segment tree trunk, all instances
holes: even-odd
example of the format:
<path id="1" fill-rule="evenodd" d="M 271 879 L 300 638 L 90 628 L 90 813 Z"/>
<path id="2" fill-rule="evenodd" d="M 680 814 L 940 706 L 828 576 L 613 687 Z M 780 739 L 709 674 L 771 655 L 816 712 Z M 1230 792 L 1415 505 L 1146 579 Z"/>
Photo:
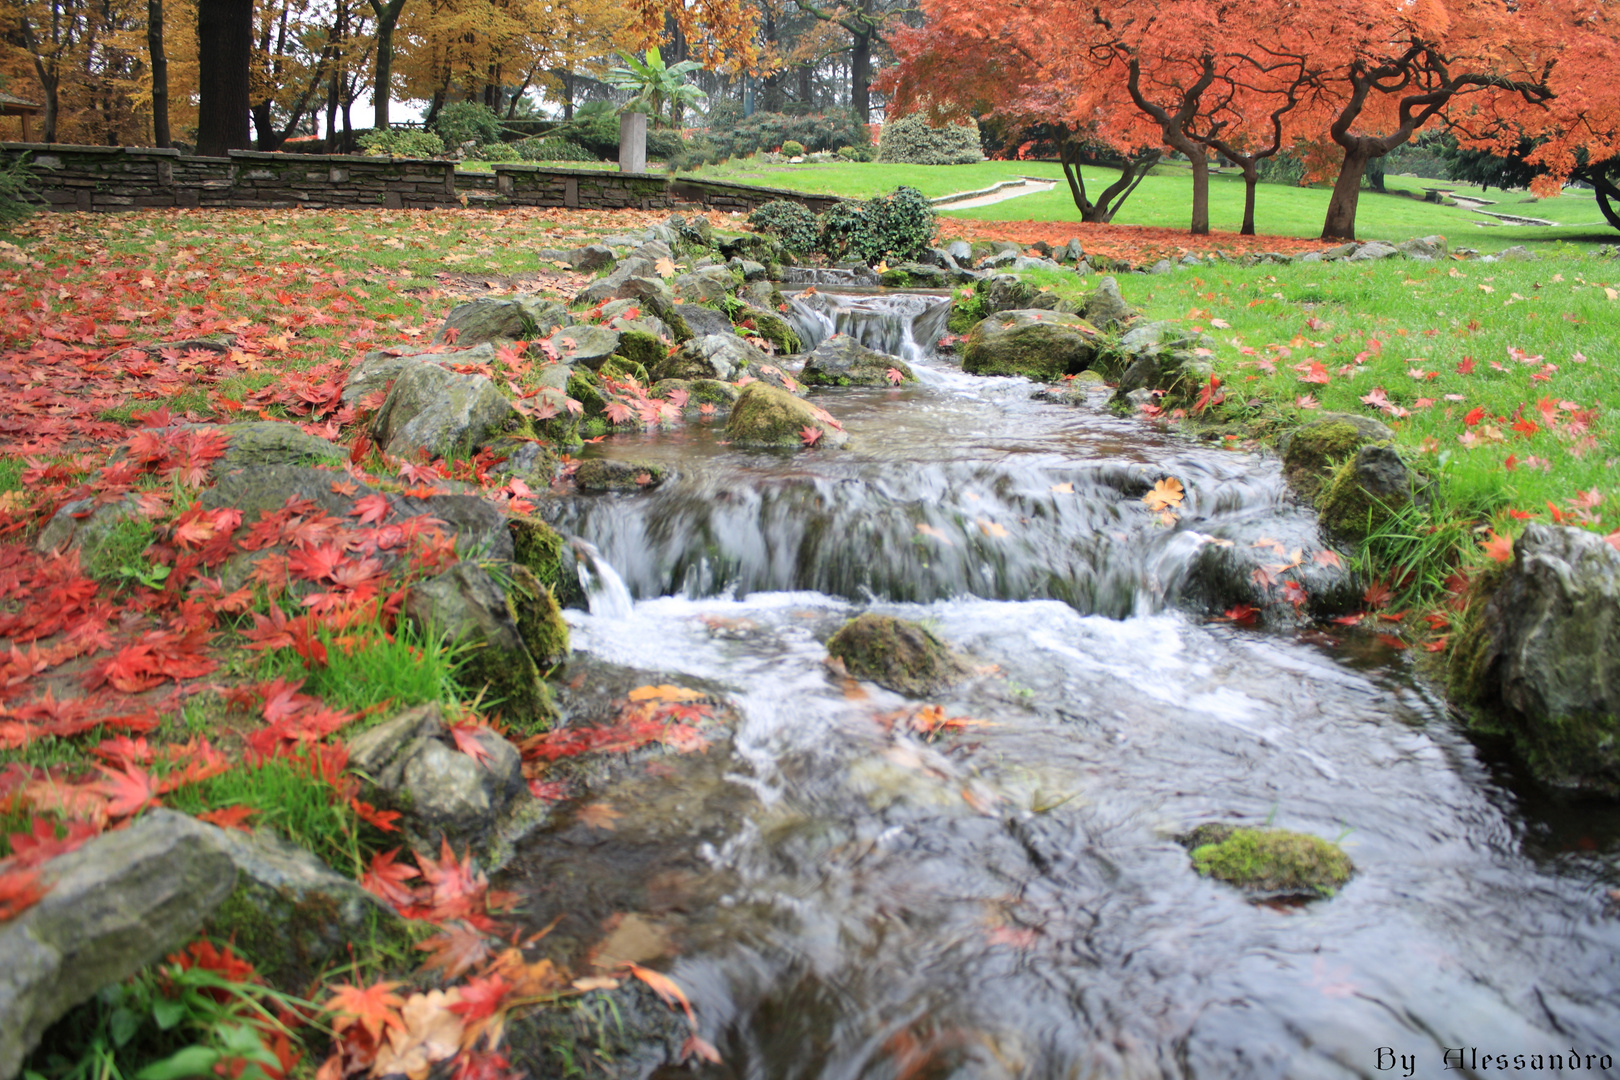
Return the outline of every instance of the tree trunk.
<path id="1" fill-rule="evenodd" d="M 1258 163 L 1252 160 L 1240 163 L 1245 184 L 1245 202 L 1244 215 L 1240 235 L 1251 236 L 1256 235 L 1255 217 L 1256 192 L 1258 180 Z"/>
<path id="2" fill-rule="evenodd" d="M 271 111 L 271 102 L 267 100 L 253 104 L 251 111 L 254 129 L 257 133 L 257 149 L 262 152 L 272 152 L 278 149 L 280 142 Z"/>
<path id="3" fill-rule="evenodd" d="M 43 66 L 39 67 L 39 76 L 44 89 L 44 129 L 42 138 L 45 143 L 53 143 L 57 141 L 57 129 L 59 109 L 58 78 L 45 76 Z"/>
<path id="4" fill-rule="evenodd" d="M 870 90 L 871 70 L 872 36 L 869 32 L 854 35 L 851 51 L 851 107 L 862 124 L 871 123 Z"/>
<path id="5" fill-rule="evenodd" d="M 1209 220 L 1209 179 L 1207 158 L 1203 147 L 1184 139 L 1187 147 L 1175 146 L 1178 150 L 1189 157 L 1192 165 L 1193 189 L 1192 217 L 1190 231 L 1191 235 L 1208 235 L 1210 231 Z"/>
<path id="6" fill-rule="evenodd" d="M 814 85 L 813 80 L 814 68 L 807 63 L 799 67 L 797 74 L 799 102 L 808 109 L 814 110 Z"/>
<path id="7" fill-rule="evenodd" d="M 206 0 L 198 5 L 199 76 L 198 155 L 223 156 L 230 149 L 249 149 L 252 144 L 249 129 L 250 103 L 250 80 L 253 40 L 254 0 Z"/>
<path id="8" fill-rule="evenodd" d="M 163 34 L 163 0 L 148 0 L 148 31 L 147 35 L 152 83 L 152 107 L 154 142 L 157 147 L 168 148 L 171 144 L 168 103 L 168 76 Z"/>
<path id="9" fill-rule="evenodd" d="M 1357 208 L 1362 177 L 1371 154 L 1369 148 L 1358 140 L 1353 148 L 1347 148 L 1344 160 L 1329 203 L 1321 239 L 1354 240 Z"/>
<path id="10" fill-rule="evenodd" d="M 1606 171 L 1594 166 L 1585 171 L 1587 178 L 1592 185 L 1599 208 L 1604 217 L 1615 229 L 1620 230 L 1620 211 L 1611 203 L 1620 201 L 1620 190 L 1607 179 Z"/>
<path id="11" fill-rule="evenodd" d="M 406 0 L 370 0 L 377 18 L 375 78 L 373 87 L 374 107 L 374 129 L 384 130 L 389 127 L 389 112 L 393 55 L 393 34 Z"/>

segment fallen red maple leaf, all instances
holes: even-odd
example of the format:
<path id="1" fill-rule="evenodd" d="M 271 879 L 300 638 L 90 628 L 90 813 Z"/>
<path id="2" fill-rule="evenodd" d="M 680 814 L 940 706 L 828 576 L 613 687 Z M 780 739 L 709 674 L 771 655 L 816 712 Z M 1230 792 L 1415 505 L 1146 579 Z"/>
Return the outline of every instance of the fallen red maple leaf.
<path id="1" fill-rule="evenodd" d="M 149 806 L 157 804 L 150 775 L 138 765 L 127 762 L 121 771 L 99 765 L 95 767 L 109 779 L 91 784 L 93 789 L 107 797 L 107 814 L 113 818 L 129 817 Z"/>

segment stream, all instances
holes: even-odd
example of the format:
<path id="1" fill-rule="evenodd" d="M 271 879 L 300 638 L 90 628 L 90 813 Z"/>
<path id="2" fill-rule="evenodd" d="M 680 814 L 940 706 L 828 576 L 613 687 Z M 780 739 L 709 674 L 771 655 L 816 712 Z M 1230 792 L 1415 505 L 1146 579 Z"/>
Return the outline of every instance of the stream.
<path id="1" fill-rule="evenodd" d="M 614 437 L 593 451 L 667 466 L 674 476 L 647 493 L 558 499 L 546 515 L 577 543 L 592 610 L 568 612 L 576 653 L 561 700 L 569 723 L 589 722 L 635 685 L 669 681 L 724 697 L 733 723 L 705 726 L 707 752 L 654 754 L 606 775 L 525 844 L 498 884 L 525 897 L 524 918 L 579 972 L 607 933 L 676 980 L 723 1061 L 701 1075 L 756 1078 L 1361 1077 L 1413 1075 L 1380 1052 L 1411 1056 L 1418 1076 L 1485 1074 L 1491 1066 L 1445 1069 L 1444 1053 L 1583 1055 L 1556 1075 L 1605 1075 L 1583 1056 L 1620 1053 L 1620 812 L 1547 799 L 1468 739 L 1404 654 L 1359 631 L 1328 633 L 1284 617 L 1247 630 L 1214 620 L 1222 578 L 1287 551 L 1316 590 L 1347 587 L 1322 562 L 1314 518 L 1289 498 L 1275 458 L 1221 449 L 1107 412 L 1105 390 L 1079 406 L 1036 402 L 1025 379 L 972 377 L 925 346 L 941 333 L 946 296 L 853 290 L 796 297 L 794 316 L 809 344 L 840 331 L 911 363 L 920 382 L 900 389 L 824 390 L 815 397 L 852 435 L 848 451 L 770 452 L 727 447 L 720 422 Z M 930 742 L 893 720 L 907 699 L 828 669 L 824 640 L 847 619 L 868 609 L 921 621 L 970 660 L 975 674 L 933 701 L 969 723 Z M 1208 820 L 1268 824 L 1340 840 L 1358 872 L 1336 897 L 1307 903 L 1262 903 L 1196 874 L 1176 837 Z M 1187 496 L 1173 521 L 1147 510 L 1141 495 L 1164 476 L 1181 480 Z M 622 1061 L 620 1075 L 685 1076 L 676 1055 Z"/>

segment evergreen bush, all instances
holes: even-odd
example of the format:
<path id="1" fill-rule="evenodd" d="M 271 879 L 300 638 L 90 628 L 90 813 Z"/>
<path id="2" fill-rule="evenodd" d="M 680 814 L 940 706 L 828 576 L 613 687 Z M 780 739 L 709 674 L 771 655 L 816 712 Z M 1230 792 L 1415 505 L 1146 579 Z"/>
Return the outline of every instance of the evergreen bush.
<path id="1" fill-rule="evenodd" d="M 471 141 L 482 147 L 499 141 L 499 120 L 491 109 L 480 102 L 462 101 L 445 105 L 434 119 L 430 128 L 450 147 L 455 148 Z"/>
<path id="2" fill-rule="evenodd" d="M 821 216 L 820 250 L 835 260 L 858 259 L 870 264 L 891 259 L 902 261 L 914 259 L 930 247 L 936 228 L 936 213 L 925 196 L 917 189 L 902 186 L 889 196 L 858 203 L 848 202 L 836 204 Z"/>
<path id="3" fill-rule="evenodd" d="M 788 200 L 775 200 L 756 208 L 748 217 L 748 223 L 757 230 L 774 234 L 787 250 L 796 255 L 805 255 L 817 250 L 821 232 L 821 225 L 816 215 L 802 204 Z"/>
<path id="4" fill-rule="evenodd" d="M 551 136 L 541 138 L 530 138 L 514 144 L 521 160 L 534 162 L 539 161 L 558 161 L 581 162 L 598 160 L 597 155 L 585 147 L 568 139 Z"/>
<path id="5" fill-rule="evenodd" d="M 445 153 L 445 144 L 435 132 L 410 129 L 390 128 L 386 129 L 372 129 L 359 136 L 358 144 L 362 153 L 369 155 L 392 156 L 411 158 L 428 158 Z"/>
<path id="6" fill-rule="evenodd" d="M 984 160 L 977 123 L 971 120 L 938 128 L 932 127 L 921 113 L 916 113 L 885 123 L 882 130 L 877 158 L 880 162 L 943 165 L 972 163 Z"/>

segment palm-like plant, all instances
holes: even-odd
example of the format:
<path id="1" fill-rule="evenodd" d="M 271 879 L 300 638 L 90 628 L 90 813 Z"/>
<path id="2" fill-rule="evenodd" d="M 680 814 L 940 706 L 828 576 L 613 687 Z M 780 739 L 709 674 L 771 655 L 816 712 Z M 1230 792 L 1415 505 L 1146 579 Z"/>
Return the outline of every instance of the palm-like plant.
<path id="1" fill-rule="evenodd" d="M 639 60 L 631 53 L 619 52 L 623 65 L 607 72 L 606 82 L 619 89 L 635 91 L 635 97 L 624 106 L 624 111 L 649 113 L 655 124 L 666 119 L 673 124 L 682 108 L 704 101 L 707 95 L 695 86 L 686 82 L 686 74 L 702 68 L 701 64 L 689 60 L 666 66 L 657 47 L 646 49 L 646 61 Z"/>

